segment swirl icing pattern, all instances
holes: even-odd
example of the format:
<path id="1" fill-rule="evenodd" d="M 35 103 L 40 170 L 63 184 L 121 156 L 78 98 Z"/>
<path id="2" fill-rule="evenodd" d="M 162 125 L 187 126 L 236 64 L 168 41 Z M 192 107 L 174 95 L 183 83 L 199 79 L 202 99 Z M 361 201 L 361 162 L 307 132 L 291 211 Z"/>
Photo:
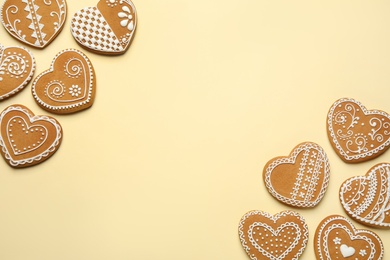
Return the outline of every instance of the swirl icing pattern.
<path id="1" fill-rule="evenodd" d="M 366 161 L 375 158 L 383 153 L 389 148 L 390 142 L 390 116 L 385 112 L 377 110 L 368 110 L 359 102 L 353 99 L 348 99 L 344 98 L 335 102 L 329 111 L 327 119 L 327 128 L 328 136 L 334 149 L 341 159 L 349 163 L 356 163 Z"/>

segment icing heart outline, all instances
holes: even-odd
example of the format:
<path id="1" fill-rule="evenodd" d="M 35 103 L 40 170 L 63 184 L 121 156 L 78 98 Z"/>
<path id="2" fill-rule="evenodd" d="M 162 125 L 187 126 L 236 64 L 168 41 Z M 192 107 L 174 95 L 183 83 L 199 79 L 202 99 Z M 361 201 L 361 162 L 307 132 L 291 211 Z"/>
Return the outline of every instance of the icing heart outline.
<path id="1" fill-rule="evenodd" d="M 344 161 L 348 163 L 357 163 L 373 159 L 385 152 L 390 146 L 390 115 L 384 111 L 378 110 L 369 110 L 357 100 L 350 98 L 341 98 L 335 102 L 329 110 L 327 117 L 327 130 L 328 136 L 333 148 L 339 157 Z M 348 130 L 345 134 L 341 128 L 335 132 L 335 126 L 344 124 L 348 121 L 352 122 L 347 126 L 342 126 Z M 369 124 L 359 123 L 361 112 L 364 119 L 372 117 Z M 350 129 L 356 129 L 357 127 L 365 131 L 363 133 L 359 132 L 355 133 Z M 371 144 L 367 147 L 368 141 L 377 142 L 380 144 L 378 145 Z M 348 140 L 345 145 L 339 142 L 339 139 L 344 140 Z M 338 111 L 336 110 L 344 105 L 344 110 Z M 354 141 L 350 140 L 355 137 Z M 377 119 L 375 116 L 381 117 Z"/>
<path id="2" fill-rule="evenodd" d="M 340 185 L 339 196 L 341 204 L 345 212 L 352 218 L 362 224 L 372 227 L 390 229 L 390 217 L 387 217 L 390 212 L 390 205 L 388 205 L 390 198 L 389 190 L 390 188 L 390 163 L 380 163 L 370 168 L 364 176 L 355 176 L 346 180 Z M 356 191 L 354 191 L 353 185 L 355 185 Z"/>
<path id="3" fill-rule="evenodd" d="M 332 252 L 336 252 L 338 245 L 342 246 L 340 237 L 335 237 L 335 239 L 331 239 L 330 236 L 331 232 L 336 232 L 339 236 L 348 235 L 349 245 L 355 242 L 362 247 L 362 241 L 364 241 L 365 247 L 363 248 L 353 248 L 363 254 L 361 250 L 368 248 L 370 249 L 370 253 L 366 259 L 369 260 L 383 260 L 384 250 L 383 243 L 377 234 L 369 230 L 360 229 L 356 229 L 354 225 L 349 220 L 342 216 L 336 215 L 330 215 L 321 221 L 316 230 L 316 237 L 314 241 L 314 244 L 316 259 L 333 259 L 331 253 Z M 364 254 L 368 254 L 365 249 Z M 351 252 L 343 252 L 347 254 Z M 336 230 L 340 230 L 341 228 L 342 232 Z"/>
<path id="4" fill-rule="evenodd" d="M 253 210 L 245 214 L 241 219 L 239 225 L 239 236 L 241 244 L 248 255 L 252 260 L 284 259 L 286 256 L 289 259 L 297 260 L 303 253 L 306 248 L 309 237 L 309 232 L 308 227 L 303 217 L 294 211 L 283 211 L 275 215 L 272 215 L 266 212 L 257 210 Z M 277 257 L 260 246 L 252 236 L 256 233 L 252 230 L 256 227 L 271 228 L 273 233 L 283 232 L 284 229 L 290 227 L 294 227 L 294 230 L 299 231 L 294 241 L 281 255 Z M 269 225 L 275 225 L 276 227 L 272 227 Z"/>
<path id="5" fill-rule="evenodd" d="M 263 179 L 269 193 L 275 198 L 285 204 L 296 207 L 314 207 L 321 201 L 325 194 L 329 184 L 330 174 L 330 167 L 328 158 L 322 147 L 315 143 L 311 142 L 305 142 L 295 146 L 288 157 L 282 156 L 271 159 L 264 167 L 263 174 Z M 273 178 L 272 174 L 277 174 L 280 178 L 288 176 L 296 177 L 294 185 L 286 188 L 284 184 L 281 185 L 278 181 L 278 177 Z M 305 188 L 305 174 L 310 176 L 309 185 Z M 302 189 L 306 192 L 303 198 L 301 198 L 301 194 L 297 193 Z M 283 172 L 277 172 L 278 167 L 283 167 L 285 168 Z M 290 197 L 282 194 L 282 192 L 287 192 L 291 190 L 288 194 Z M 300 157 L 303 152 L 303 155 L 300 161 L 296 160 Z M 316 189 L 320 186 L 319 193 Z M 317 195 L 313 194 L 317 191 Z"/>
<path id="6" fill-rule="evenodd" d="M 36 102 L 43 108 L 53 113 L 63 114 L 67 114 L 79 111 L 88 108 L 93 104 L 96 88 L 96 78 L 93 66 L 88 57 L 82 52 L 76 49 L 65 49 L 58 53 L 53 59 L 49 69 L 42 72 L 35 78 L 31 88 L 32 94 Z M 84 78 L 82 88 L 77 83 L 77 85 L 70 87 L 61 80 L 62 78 L 66 79 L 71 78 L 76 78 L 79 82 L 79 78 Z M 59 75 L 59 71 L 56 71 L 57 61 L 64 58 L 63 55 L 73 56 L 65 62 L 64 68 L 64 72 Z M 77 87 L 80 94 L 84 94 L 80 96 L 70 92 L 73 88 Z M 66 93 L 65 88 L 69 88 L 68 99 L 61 99 Z M 51 79 L 49 84 L 39 84 L 46 79 Z M 48 103 L 53 101 L 55 105 Z M 76 62 L 76 65 L 69 65 Z M 49 93 L 51 90 L 55 94 Z"/>
<path id="7" fill-rule="evenodd" d="M 6 47 L 0 44 L 0 101 L 4 100 L 16 94 L 25 88 L 31 80 L 34 74 L 36 66 L 35 59 L 33 55 L 30 51 L 23 47 L 15 46 L 17 47 Z M 17 79 L 21 77 L 22 74 L 27 74 L 22 82 L 17 82 L 13 83 L 12 81 L 18 81 Z M 7 90 L 3 91 L 5 89 L 5 85 L 7 85 Z M 9 77 L 5 78 L 5 75 L 10 75 Z M 30 59 L 32 64 L 28 64 Z"/>
<path id="8" fill-rule="evenodd" d="M 0 140 L 1 154 L 10 166 L 19 168 L 24 167 L 31 166 L 44 161 L 51 157 L 58 149 L 61 143 L 62 137 L 63 135 L 61 126 L 58 121 L 51 117 L 42 115 L 36 115 L 25 106 L 16 104 L 17 105 L 12 105 L 3 110 L 0 116 Z M 54 139 L 51 143 L 47 144 L 42 143 L 39 147 L 34 148 L 29 150 L 36 150 L 42 147 L 45 149 L 40 152 L 38 150 L 34 156 L 25 156 L 19 160 L 15 157 L 26 154 L 24 152 L 15 154 L 13 149 L 10 150 L 6 147 L 11 144 L 14 132 L 10 131 L 9 130 L 8 126 L 13 124 L 9 122 L 17 117 L 22 118 L 28 118 L 29 128 L 28 126 L 29 131 L 36 122 L 42 121 L 47 124 L 53 129 L 55 129 L 55 133 L 47 132 L 44 140 L 45 142 L 48 138 L 46 137 L 50 135 L 50 139 Z M 4 121 L 4 118 L 9 117 L 9 113 L 15 113 L 18 115 L 11 117 L 8 121 Z"/>
<path id="9" fill-rule="evenodd" d="M 5 0 L 0 9 L 0 14 L 1 22 L 8 33 L 16 39 L 30 46 L 42 49 L 49 45 L 58 35 L 62 30 L 65 24 L 67 13 L 67 4 L 65 0 L 57 0 L 43 1 L 41 5 L 37 5 L 34 0 L 26 0 L 26 2 L 18 0 L 19 4 L 22 3 L 26 6 L 20 6 L 19 10 L 17 3 L 15 4 L 10 0 Z M 53 19 L 48 23 L 44 24 L 40 23 L 43 16 Z M 16 27 L 21 24 L 26 25 L 23 27 Z M 20 10 L 23 16 L 18 16 Z M 29 36 L 26 32 L 30 32 Z"/>
<path id="10" fill-rule="evenodd" d="M 99 54 L 118 55 L 125 53 L 129 48 L 134 37 L 137 26 L 137 12 L 135 7 L 131 0 L 100 0 L 96 6 L 83 8 L 74 14 L 71 21 L 71 32 L 73 37 L 80 46 L 88 50 Z"/>

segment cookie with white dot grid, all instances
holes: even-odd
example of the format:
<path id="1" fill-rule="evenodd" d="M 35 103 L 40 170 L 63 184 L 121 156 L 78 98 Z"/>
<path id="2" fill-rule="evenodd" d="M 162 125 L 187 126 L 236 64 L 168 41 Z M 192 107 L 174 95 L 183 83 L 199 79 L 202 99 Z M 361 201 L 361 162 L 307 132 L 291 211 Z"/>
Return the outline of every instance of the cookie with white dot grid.
<path id="1" fill-rule="evenodd" d="M 1 14 L 1 21 L 8 33 L 18 40 L 28 45 L 38 48 L 43 48 L 50 44 L 62 30 L 67 16 L 67 6 L 65 0 L 36 1 L 32 0 L 5 0 L 0 12 Z"/>
<path id="2" fill-rule="evenodd" d="M 23 89 L 31 80 L 35 70 L 35 61 L 33 56 L 31 52 L 26 49 L 22 47 L 5 47 L 0 44 L 0 101 L 10 97 L 16 94 Z"/>
<path id="3" fill-rule="evenodd" d="M 12 105 L 3 110 L 0 116 L 0 144 L 1 154 L 9 165 L 16 168 L 26 167 L 35 165 L 44 161 L 51 157 L 58 149 L 62 141 L 63 133 L 61 126 L 57 120 L 49 116 L 39 115 L 34 115 L 34 113 L 26 107 L 22 105 Z"/>
<path id="4" fill-rule="evenodd" d="M 384 111 L 376 110 L 369 110 L 358 101 L 348 98 L 344 98 L 336 101 L 329 110 L 327 118 L 327 133 L 332 146 L 340 158 L 347 163 L 357 163 L 373 159 L 385 152 L 389 148 L 390 142 L 390 115 Z"/>
<path id="5" fill-rule="evenodd" d="M 125 53 L 128 49 L 133 39 L 137 23 L 137 16 L 134 4 L 129 0 L 100 0 L 95 7 L 87 7 L 75 13 L 71 22 L 71 33 L 78 44 L 90 51 L 107 55 L 116 55 Z"/>
<path id="6" fill-rule="evenodd" d="M 380 228 L 390 228 L 390 208 L 389 204 L 390 198 L 390 163 L 382 163 L 374 166 L 367 172 L 365 176 L 356 176 L 348 179 L 340 186 L 340 201 L 346 213 L 355 220 L 365 225 Z"/>
<path id="7" fill-rule="evenodd" d="M 303 217 L 294 211 L 284 211 L 274 215 L 261 211 L 250 211 L 243 216 L 239 224 L 239 237 L 242 245 L 251 260 L 267 260 L 271 259 L 286 260 L 297 260 L 303 253 L 307 245 L 309 234 L 308 227 Z"/>
<path id="8" fill-rule="evenodd" d="M 32 86 L 32 94 L 36 102 L 44 109 L 50 112 L 58 114 L 67 114 L 77 112 L 91 107 L 94 101 L 96 90 L 96 78 L 93 66 L 91 62 L 87 56 L 79 50 L 71 49 L 67 49 L 58 53 L 54 58 L 49 69 L 39 74 L 34 80 Z"/>
<path id="9" fill-rule="evenodd" d="M 329 183 L 330 173 L 330 168 L 328 158 L 322 147 L 315 143 L 311 142 L 305 142 L 296 146 L 292 151 L 288 157 L 281 156 L 271 159 L 265 166 L 263 172 L 263 179 L 267 189 L 272 196 L 281 202 L 291 206 L 297 207 L 308 208 L 316 206 L 321 200 L 325 194 Z"/>
<path id="10" fill-rule="evenodd" d="M 384 249 L 382 242 L 378 235 L 371 231 L 362 229 L 356 229 L 350 221 L 344 217 L 336 215 L 332 215 L 325 218 L 318 226 L 315 233 L 314 248 L 317 260 L 326 260 L 330 259 L 335 260 L 351 259 L 356 260 L 379 260 L 383 259 Z"/>

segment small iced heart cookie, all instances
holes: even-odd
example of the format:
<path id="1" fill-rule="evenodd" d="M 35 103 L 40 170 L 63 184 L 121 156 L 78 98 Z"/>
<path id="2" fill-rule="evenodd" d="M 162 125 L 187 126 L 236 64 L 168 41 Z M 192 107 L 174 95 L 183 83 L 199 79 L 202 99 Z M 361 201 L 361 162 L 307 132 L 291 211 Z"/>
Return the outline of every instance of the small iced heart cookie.
<path id="1" fill-rule="evenodd" d="M 349 216 L 359 222 L 366 225 L 379 228 L 390 228 L 390 208 L 389 204 L 390 196 L 389 189 L 390 191 L 390 164 L 386 163 L 376 165 L 369 170 L 365 176 L 361 176 L 353 177 L 347 180 L 341 185 L 340 192 L 340 200 L 344 209 Z"/>
<path id="2" fill-rule="evenodd" d="M 3 5 L 1 11 L 1 20 L 3 25 L 8 32 L 10 34 L 21 42 L 37 48 L 43 48 L 53 41 L 63 28 L 67 13 L 66 0 L 46 0 L 42 1 L 28 0 L 6 0 Z"/>
<path id="3" fill-rule="evenodd" d="M 296 260 L 301 256 L 305 249 L 308 241 L 309 235 L 307 224 L 306 224 L 304 219 L 298 213 L 291 211 L 284 211 L 274 216 L 262 211 L 250 211 L 243 216 L 239 224 L 239 237 L 242 245 L 249 257 L 253 260 L 267 260 L 271 259 L 286 260 Z"/>
<path id="4" fill-rule="evenodd" d="M 24 88 L 31 80 L 35 70 L 35 61 L 33 56 L 30 51 L 22 47 L 5 47 L 0 44 L 0 101 L 1 101 L 14 95 Z"/>
<path id="5" fill-rule="evenodd" d="M 47 116 L 41 116 L 35 115 L 26 107 L 22 105 L 13 105 L 6 108 L 0 115 L 0 146 L 2 155 L 10 166 L 20 168 L 35 165 L 46 160 L 56 152 L 60 145 L 63 135 L 61 126 L 54 118 Z"/>
<path id="6" fill-rule="evenodd" d="M 96 7 L 88 7 L 76 12 L 71 21 L 71 32 L 78 44 L 90 51 L 108 55 L 116 55 L 125 53 L 130 45 L 136 29 L 137 19 L 136 10 L 133 4 L 130 0 L 100 0 Z"/>
<path id="7" fill-rule="evenodd" d="M 329 111 L 327 119 L 327 130 L 328 136 L 334 149 L 341 159 L 348 163 L 356 163 L 366 161 L 374 158 L 382 154 L 389 148 L 390 142 L 390 116 L 385 112 L 377 110 L 368 110 L 359 102 L 353 99 L 348 99 L 344 98 L 335 102 Z"/>
<path id="8" fill-rule="evenodd" d="M 96 88 L 96 78 L 92 64 L 85 54 L 80 51 L 73 49 L 66 49 L 55 56 L 50 68 L 37 76 L 32 85 L 32 94 L 37 103 L 44 109 L 50 112 L 60 114 L 67 114 L 83 110 L 92 106 L 94 100 Z"/>
<path id="9" fill-rule="evenodd" d="M 268 191 L 278 200 L 288 205 L 296 207 L 314 207 L 321 201 L 328 187 L 330 175 L 330 168 L 328 159 L 324 150 L 317 144 L 310 142 L 304 142 L 295 147 L 288 157 L 277 157 L 269 161 L 265 166 L 263 172 L 263 178 Z"/>
<path id="10" fill-rule="evenodd" d="M 379 260 L 383 259 L 384 249 L 381 239 L 373 232 L 366 230 L 357 230 L 350 221 L 341 216 L 333 215 L 324 219 L 317 228 L 315 235 L 314 247 L 316 255 L 316 259 L 326 260 L 331 259 L 338 259 Z"/>

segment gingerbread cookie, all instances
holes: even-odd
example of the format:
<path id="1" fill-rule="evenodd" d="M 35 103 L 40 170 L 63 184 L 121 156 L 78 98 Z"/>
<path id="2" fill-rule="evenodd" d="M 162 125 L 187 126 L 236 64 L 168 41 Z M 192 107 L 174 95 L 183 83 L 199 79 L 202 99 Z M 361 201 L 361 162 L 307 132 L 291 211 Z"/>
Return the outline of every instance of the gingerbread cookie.
<path id="1" fill-rule="evenodd" d="M 55 56 L 50 68 L 37 76 L 32 85 L 32 94 L 39 106 L 50 112 L 60 114 L 67 114 L 83 110 L 92 106 L 94 100 L 96 89 L 96 78 L 92 64 L 86 55 L 80 51 L 73 49 L 65 49 Z"/>
<path id="2" fill-rule="evenodd" d="M 1 101 L 14 95 L 23 89 L 31 80 L 35 70 L 35 61 L 33 56 L 31 52 L 26 49 L 22 47 L 5 47 L 0 44 L 0 101 Z"/>
<path id="3" fill-rule="evenodd" d="M 18 168 L 35 165 L 46 160 L 56 152 L 60 145 L 63 135 L 61 126 L 54 118 L 47 116 L 41 116 L 35 115 L 26 107 L 22 105 L 13 105 L 6 108 L 0 115 L 0 142 L 1 154 L 10 166 Z"/>
<path id="4" fill-rule="evenodd" d="M 321 201 L 328 187 L 330 175 L 330 168 L 328 159 L 324 150 L 317 144 L 310 142 L 304 142 L 295 147 L 288 157 L 277 157 L 269 161 L 265 166 L 263 172 L 263 178 L 268 191 L 278 200 L 288 205 L 296 207 L 314 207 Z"/>
<path id="5" fill-rule="evenodd" d="M 316 231 L 315 236 L 314 247 L 317 260 L 326 260 L 330 259 L 335 260 L 339 259 L 364 260 L 379 260 L 383 259 L 384 249 L 381 239 L 373 232 L 366 230 L 357 230 L 350 221 L 341 216 L 333 215 L 324 219 L 319 225 Z"/>
<path id="6" fill-rule="evenodd" d="M 100 0 L 96 7 L 88 7 L 76 12 L 71 21 L 71 32 L 77 43 L 88 50 L 102 54 L 113 55 L 123 54 L 129 48 L 136 29 L 137 19 L 136 10 L 133 4 L 130 0 Z"/>
<path id="7" fill-rule="evenodd" d="M 1 10 L 1 21 L 7 32 L 20 41 L 31 46 L 39 48 L 43 48 L 50 44 L 61 31 L 64 25 L 67 13 L 66 0 L 50 0 L 46 1 L 26 0 L 5 0 Z"/>
<path id="8" fill-rule="evenodd" d="M 291 211 L 284 211 L 274 216 L 262 211 L 250 211 L 243 216 L 239 224 L 239 237 L 242 245 L 251 260 L 267 260 L 271 259 L 278 260 L 296 260 L 301 256 L 305 249 L 309 238 L 308 226 L 302 216 L 295 212 Z"/>
<path id="9" fill-rule="evenodd" d="M 390 197 L 390 163 L 383 163 L 376 165 L 369 170 L 365 176 L 359 176 L 350 178 L 343 183 L 340 188 L 340 200 L 344 209 L 349 216 L 359 222 L 366 225 L 379 228 L 390 228 L 390 209 L 389 205 Z"/>
<path id="10" fill-rule="evenodd" d="M 335 102 L 329 111 L 327 119 L 327 130 L 329 139 L 334 149 L 341 159 L 348 163 L 356 163 L 366 161 L 374 158 L 382 154 L 389 148 L 390 142 L 390 116 L 385 112 L 377 110 L 368 110 L 359 102 L 353 99 L 344 98 Z"/>

